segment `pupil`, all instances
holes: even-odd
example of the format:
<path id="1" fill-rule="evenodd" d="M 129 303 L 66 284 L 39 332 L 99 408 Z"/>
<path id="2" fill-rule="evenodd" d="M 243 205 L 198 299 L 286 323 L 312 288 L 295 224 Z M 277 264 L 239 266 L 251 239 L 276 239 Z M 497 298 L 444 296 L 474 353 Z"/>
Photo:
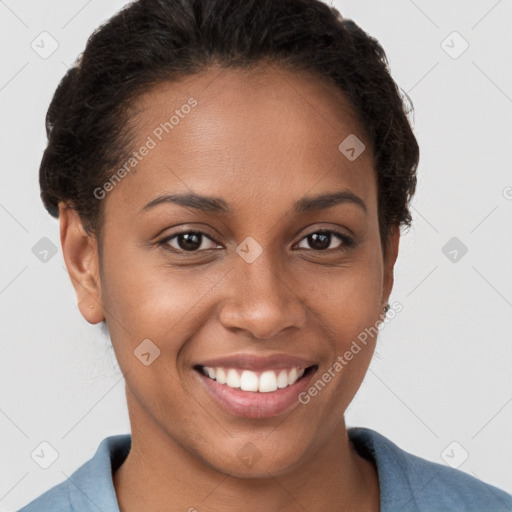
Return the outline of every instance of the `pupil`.
<path id="1" fill-rule="evenodd" d="M 183 233 L 178 238 L 178 243 L 181 249 L 188 250 L 194 250 L 200 247 L 201 243 L 201 235 L 198 233 Z"/>
<path id="2" fill-rule="evenodd" d="M 316 250 L 320 250 L 328 248 L 330 244 L 330 233 L 314 233 L 308 236 L 309 242 L 312 248 Z"/>

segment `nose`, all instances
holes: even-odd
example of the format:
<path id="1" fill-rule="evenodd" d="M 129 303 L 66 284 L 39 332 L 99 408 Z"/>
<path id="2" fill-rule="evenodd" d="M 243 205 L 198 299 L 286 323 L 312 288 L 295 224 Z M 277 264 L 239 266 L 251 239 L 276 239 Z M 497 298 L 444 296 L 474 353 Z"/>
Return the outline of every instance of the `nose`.
<path id="1" fill-rule="evenodd" d="M 282 265 L 278 265 L 264 252 L 253 262 L 249 263 L 237 255 L 234 262 L 235 267 L 227 276 L 230 293 L 228 298 L 224 301 L 220 310 L 220 320 L 224 327 L 230 330 L 244 330 L 256 339 L 269 339 L 275 337 L 282 331 L 293 327 L 298 328 L 304 326 L 306 317 L 305 305 L 300 297 L 300 291 L 287 272 L 283 272 Z"/>

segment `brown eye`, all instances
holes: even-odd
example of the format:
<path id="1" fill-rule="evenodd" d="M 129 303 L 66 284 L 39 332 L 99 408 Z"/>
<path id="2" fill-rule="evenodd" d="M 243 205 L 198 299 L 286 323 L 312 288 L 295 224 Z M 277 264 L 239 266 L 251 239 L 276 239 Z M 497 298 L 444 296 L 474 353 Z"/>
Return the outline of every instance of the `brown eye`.
<path id="1" fill-rule="evenodd" d="M 159 243 L 169 246 L 174 250 L 178 251 L 193 252 L 197 252 L 200 250 L 213 249 L 219 246 L 212 240 L 212 239 L 202 232 L 190 231 L 192 232 L 183 232 L 172 235 L 164 239 Z M 208 246 L 208 241 L 210 242 L 210 246 Z"/>
<path id="2" fill-rule="evenodd" d="M 333 231 L 323 230 L 311 233 L 302 239 L 301 243 L 305 240 L 310 246 L 309 248 L 316 251 L 337 250 L 342 250 L 346 248 L 354 246 L 354 241 L 346 235 Z M 331 247 L 332 242 L 335 242 L 335 246 Z M 300 247 L 308 249 L 308 247 Z"/>

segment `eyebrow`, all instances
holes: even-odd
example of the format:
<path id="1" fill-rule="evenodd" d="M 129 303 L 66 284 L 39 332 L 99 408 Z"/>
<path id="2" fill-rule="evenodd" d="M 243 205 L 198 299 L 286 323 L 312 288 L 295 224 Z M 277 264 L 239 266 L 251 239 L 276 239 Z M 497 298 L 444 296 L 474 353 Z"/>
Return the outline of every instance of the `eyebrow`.
<path id="1" fill-rule="evenodd" d="M 146 211 L 160 204 L 176 204 L 180 206 L 193 208 L 198 210 L 215 213 L 231 213 L 232 211 L 228 204 L 222 198 L 206 196 L 194 193 L 186 194 L 164 194 L 154 199 L 144 206 L 141 211 Z M 298 213 L 319 211 L 333 207 L 339 204 L 349 203 L 359 205 L 367 215 L 367 208 L 365 202 L 358 196 L 349 190 L 343 190 L 336 192 L 323 194 L 311 197 L 303 197 L 294 204 L 294 211 Z"/>

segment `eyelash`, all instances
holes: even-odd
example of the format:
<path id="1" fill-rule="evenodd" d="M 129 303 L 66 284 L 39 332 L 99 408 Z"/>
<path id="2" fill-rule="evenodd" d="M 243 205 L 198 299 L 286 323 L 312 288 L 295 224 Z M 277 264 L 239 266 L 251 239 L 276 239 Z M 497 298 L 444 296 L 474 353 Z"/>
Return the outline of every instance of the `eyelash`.
<path id="1" fill-rule="evenodd" d="M 331 249 L 309 249 L 316 253 L 330 253 L 336 251 L 344 251 L 349 249 L 355 247 L 356 243 L 354 239 L 343 233 L 333 230 L 319 229 L 306 234 L 299 242 L 299 243 L 311 235 L 316 234 L 329 234 L 333 235 L 343 243 L 339 248 Z M 171 252 L 180 254 L 191 255 L 199 253 L 208 249 L 190 251 L 186 251 L 182 249 L 178 249 L 169 246 L 169 242 L 173 239 L 181 235 L 190 234 L 195 234 L 207 238 L 211 241 L 218 244 L 219 243 L 206 233 L 198 230 L 192 230 L 188 231 L 184 231 L 172 234 L 157 242 L 158 245 Z"/>

